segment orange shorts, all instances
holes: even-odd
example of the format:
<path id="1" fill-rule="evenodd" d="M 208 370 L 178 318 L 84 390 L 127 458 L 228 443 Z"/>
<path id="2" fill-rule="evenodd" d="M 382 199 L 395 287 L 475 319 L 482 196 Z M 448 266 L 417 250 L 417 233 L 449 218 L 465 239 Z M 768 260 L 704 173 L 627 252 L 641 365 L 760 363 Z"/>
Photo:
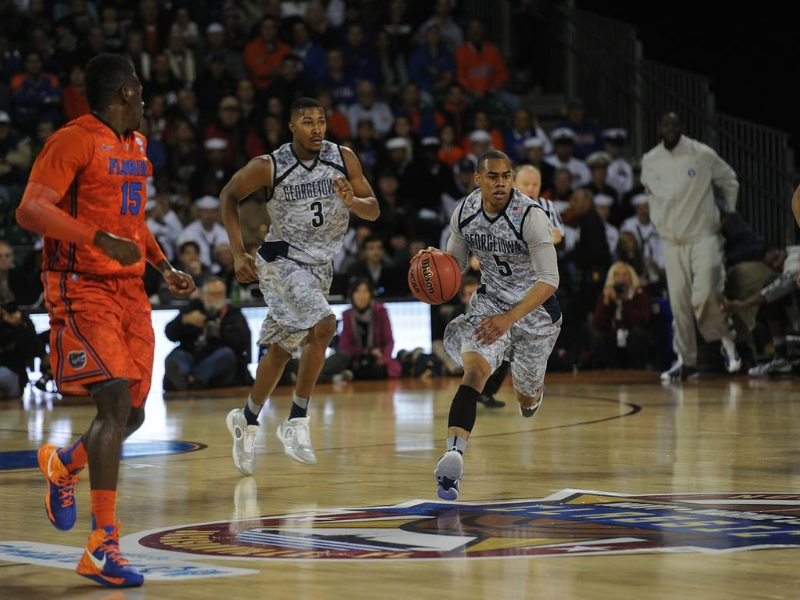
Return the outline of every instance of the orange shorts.
<path id="1" fill-rule="evenodd" d="M 151 307 L 140 277 L 95 276 L 66 272 L 46 271 L 43 275 L 46 302 L 50 319 L 50 350 L 51 364 L 59 393 L 71 395 L 88 395 L 87 385 L 101 381 L 118 378 L 128 379 L 133 407 L 143 406 L 150 388 L 155 342 L 151 319 Z"/>

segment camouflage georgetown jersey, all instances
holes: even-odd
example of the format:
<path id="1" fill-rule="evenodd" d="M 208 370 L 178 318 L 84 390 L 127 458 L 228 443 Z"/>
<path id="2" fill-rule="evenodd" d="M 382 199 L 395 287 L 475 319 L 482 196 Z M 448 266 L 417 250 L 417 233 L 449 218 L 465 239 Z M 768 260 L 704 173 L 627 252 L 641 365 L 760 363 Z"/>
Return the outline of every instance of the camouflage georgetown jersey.
<path id="1" fill-rule="evenodd" d="M 538 277 L 532 265 L 528 245 L 523 239 L 523 225 L 531 212 L 544 210 L 540 205 L 515 189 L 512 189 L 510 200 L 502 211 L 492 217 L 483 211 L 481 189 L 477 189 L 466 197 L 458 211 L 458 229 L 465 239 L 470 250 L 479 260 L 481 267 L 481 290 L 501 303 L 510 306 L 519 302 L 537 281 Z M 550 313 L 549 306 L 544 307 Z M 554 301 L 554 297 L 546 303 Z"/>
<path id="2" fill-rule="evenodd" d="M 341 146 L 324 140 L 318 157 L 307 164 L 298 158 L 291 143 L 284 144 L 269 155 L 272 162 L 272 189 L 268 191 L 267 209 L 272 223 L 259 252 L 268 263 L 280 256 L 305 264 L 319 265 L 331 262 L 342 247 L 349 220 L 349 209 L 336 194 L 333 184 L 334 179 L 341 176 L 348 177 Z"/>

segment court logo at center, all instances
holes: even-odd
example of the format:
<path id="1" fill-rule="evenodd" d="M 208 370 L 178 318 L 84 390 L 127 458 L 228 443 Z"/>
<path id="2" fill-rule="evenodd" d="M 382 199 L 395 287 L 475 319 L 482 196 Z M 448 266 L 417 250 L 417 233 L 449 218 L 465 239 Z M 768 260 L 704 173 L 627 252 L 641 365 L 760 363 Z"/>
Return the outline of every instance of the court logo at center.
<path id="1" fill-rule="evenodd" d="M 800 548 L 800 494 L 753 493 L 719 494 L 635 495 L 568 489 L 542 499 L 487 503 L 454 503 L 415 501 L 395 506 L 359 508 L 183 526 L 138 534 L 141 547 L 200 556 L 257 560 L 336 560 L 498 558 L 590 555 L 641 552 L 694 552 L 713 553 L 772 548 Z"/>

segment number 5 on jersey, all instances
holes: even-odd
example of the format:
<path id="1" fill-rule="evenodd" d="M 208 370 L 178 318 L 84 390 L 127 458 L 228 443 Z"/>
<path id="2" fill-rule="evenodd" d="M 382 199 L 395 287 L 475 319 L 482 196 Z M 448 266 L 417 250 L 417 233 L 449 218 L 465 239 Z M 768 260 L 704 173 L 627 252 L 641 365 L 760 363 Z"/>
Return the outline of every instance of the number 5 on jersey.
<path id="1" fill-rule="evenodd" d="M 500 260 L 500 258 L 496 255 L 492 255 L 495 261 L 498 268 L 498 271 L 501 276 L 507 277 L 512 275 L 512 271 L 510 266 L 508 262 Z"/>
<path id="2" fill-rule="evenodd" d="M 310 203 L 309 209 L 313 211 L 313 217 L 311 223 L 313 227 L 321 227 L 324 223 L 324 215 L 322 209 L 322 203 L 318 201 Z"/>
<path id="3" fill-rule="evenodd" d="M 141 194 L 142 186 L 141 182 L 126 182 L 122 184 L 122 199 L 121 214 L 127 214 L 129 211 L 131 215 L 136 215 L 139 213 L 141 206 Z"/>

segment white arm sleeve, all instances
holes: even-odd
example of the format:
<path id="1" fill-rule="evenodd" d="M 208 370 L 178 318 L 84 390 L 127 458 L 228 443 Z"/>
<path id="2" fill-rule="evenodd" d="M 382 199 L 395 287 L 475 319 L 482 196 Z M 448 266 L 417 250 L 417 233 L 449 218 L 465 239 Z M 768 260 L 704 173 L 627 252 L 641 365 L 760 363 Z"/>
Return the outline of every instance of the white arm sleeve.
<path id="1" fill-rule="evenodd" d="M 550 284 L 557 288 L 559 284 L 559 275 L 555 248 L 553 244 L 552 231 L 552 225 L 544 210 L 535 207 L 530 209 L 524 221 L 522 232 L 523 239 L 528 245 L 531 263 L 539 281 Z"/>
<path id="2" fill-rule="evenodd" d="M 459 228 L 459 217 L 461 210 L 461 203 L 453 212 L 450 221 L 451 234 L 447 242 L 447 251 L 451 253 L 456 259 L 462 271 L 466 269 L 468 265 L 469 253 L 469 248 L 466 241 Z"/>

